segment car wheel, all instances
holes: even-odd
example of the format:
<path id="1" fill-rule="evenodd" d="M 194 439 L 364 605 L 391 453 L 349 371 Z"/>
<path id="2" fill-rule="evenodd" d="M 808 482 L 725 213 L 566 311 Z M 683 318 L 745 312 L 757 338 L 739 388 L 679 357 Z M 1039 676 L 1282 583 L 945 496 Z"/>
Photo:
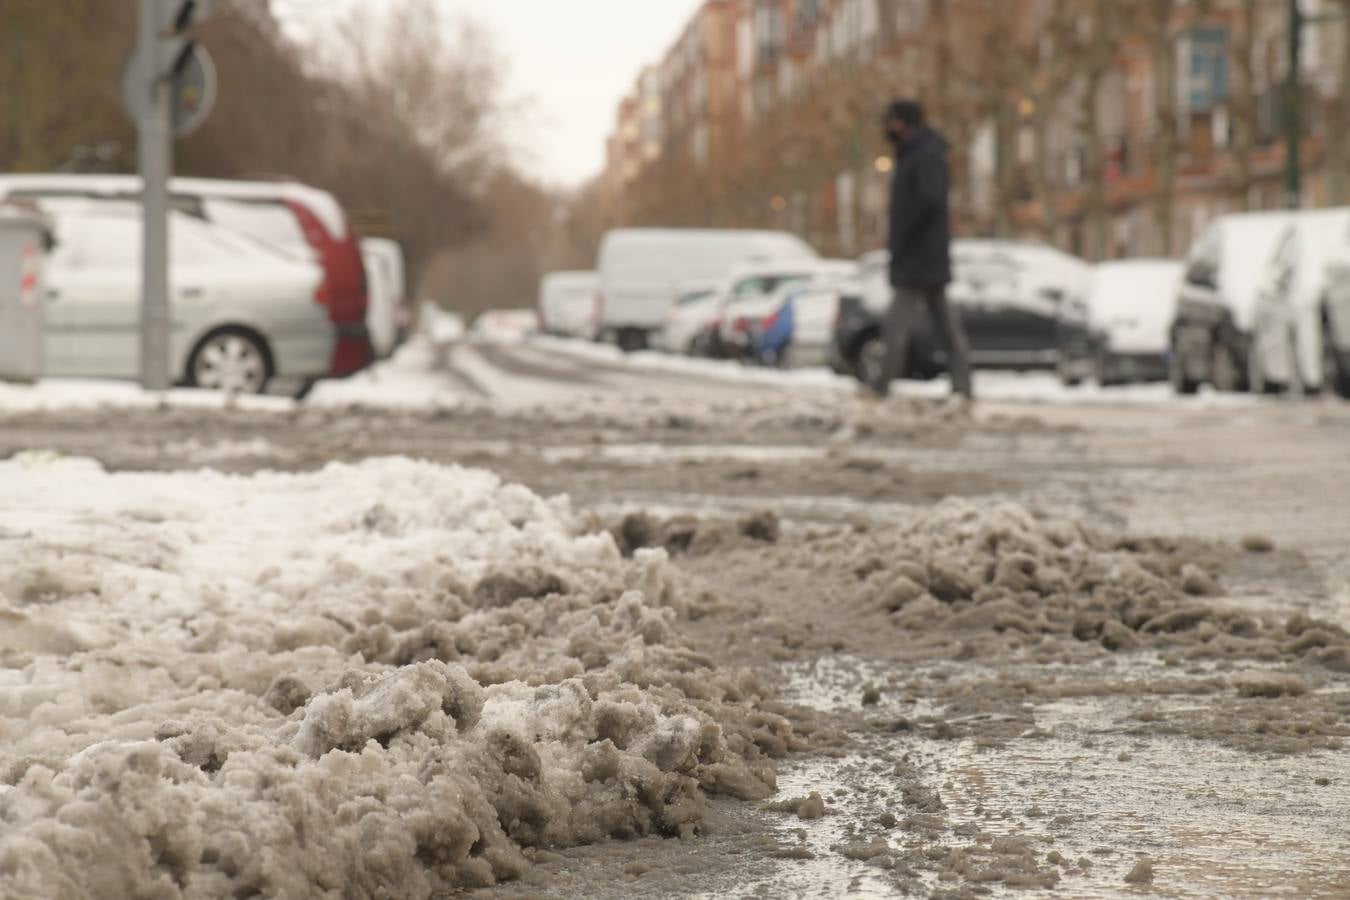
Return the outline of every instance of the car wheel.
<path id="1" fill-rule="evenodd" d="M 859 347 L 855 369 L 856 375 L 859 381 L 867 385 L 876 385 L 880 377 L 884 363 L 885 351 L 885 345 L 880 335 L 873 335 L 866 339 Z"/>
<path id="2" fill-rule="evenodd" d="M 1082 382 L 1082 377 L 1078 374 L 1069 357 L 1061 351 L 1056 364 L 1057 376 L 1062 385 L 1066 387 L 1078 387 Z"/>
<path id="3" fill-rule="evenodd" d="M 1118 380 L 1112 377 L 1109 354 L 1104 350 L 1100 350 L 1094 355 L 1093 366 L 1094 380 L 1102 387 L 1108 387 L 1116 384 Z"/>
<path id="4" fill-rule="evenodd" d="M 1284 386 L 1267 378 L 1264 364 L 1261 359 L 1261 354 L 1256 343 L 1253 344 L 1248 354 L 1247 379 L 1248 387 L 1252 393 L 1266 395 L 1275 395 L 1283 392 Z"/>
<path id="5" fill-rule="evenodd" d="M 1174 392 L 1178 395 L 1187 396 L 1197 394 L 1201 382 L 1188 377 L 1185 363 L 1177 349 L 1173 347 L 1169 357 L 1168 368 L 1169 380 Z"/>
<path id="6" fill-rule="evenodd" d="M 1223 392 L 1240 392 L 1243 388 L 1243 381 L 1239 367 L 1230 349 L 1220 342 L 1216 342 L 1213 348 L 1210 367 L 1211 377 L 1211 382 L 1216 390 Z"/>
<path id="7" fill-rule="evenodd" d="M 266 352 L 258 339 L 248 333 L 237 331 L 222 331 L 209 336 L 198 345 L 189 363 L 189 373 L 192 386 L 209 390 L 218 390 L 240 394 L 257 394 L 263 391 L 271 375 L 271 366 Z"/>
<path id="8" fill-rule="evenodd" d="M 641 330 L 634 328 L 624 328 L 619 331 L 617 341 L 619 348 L 626 353 L 632 353 L 647 349 L 647 342 L 645 334 Z"/>
<path id="9" fill-rule="evenodd" d="M 1323 387 L 1342 398 L 1350 399 L 1350 362 L 1335 344 L 1335 338 L 1329 322 L 1324 321 L 1322 329 Z"/>

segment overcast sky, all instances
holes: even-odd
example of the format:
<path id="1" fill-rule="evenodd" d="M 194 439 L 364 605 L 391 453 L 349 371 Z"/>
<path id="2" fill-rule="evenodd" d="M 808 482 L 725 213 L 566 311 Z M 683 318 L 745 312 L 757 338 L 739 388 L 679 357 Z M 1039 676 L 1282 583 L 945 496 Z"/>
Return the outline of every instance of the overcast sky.
<path id="1" fill-rule="evenodd" d="M 451 17 L 467 15 L 489 28 L 510 67 L 510 97 L 532 101 L 529 114 L 537 129 L 514 136 L 513 143 L 525 149 L 524 164 L 531 173 L 553 183 L 572 185 L 600 172 L 604 158 L 604 140 L 612 128 L 617 104 L 633 83 L 642 65 L 660 60 L 701 0 L 436 0 Z M 273 7 L 292 33 L 307 40 L 320 33 L 326 23 L 361 1 L 377 8 L 399 0 L 273 0 Z"/>

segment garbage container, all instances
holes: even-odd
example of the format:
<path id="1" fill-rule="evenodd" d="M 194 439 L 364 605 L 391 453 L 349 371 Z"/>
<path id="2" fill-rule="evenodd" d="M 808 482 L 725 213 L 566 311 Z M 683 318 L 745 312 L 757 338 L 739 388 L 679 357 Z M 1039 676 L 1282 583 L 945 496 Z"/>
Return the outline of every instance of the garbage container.
<path id="1" fill-rule="evenodd" d="M 43 362 L 44 287 L 43 282 L 44 258 L 49 236 L 48 224 L 35 210 L 20 206 L 0 204 L 0 380 L 31 382 L 41 377 Z"/>

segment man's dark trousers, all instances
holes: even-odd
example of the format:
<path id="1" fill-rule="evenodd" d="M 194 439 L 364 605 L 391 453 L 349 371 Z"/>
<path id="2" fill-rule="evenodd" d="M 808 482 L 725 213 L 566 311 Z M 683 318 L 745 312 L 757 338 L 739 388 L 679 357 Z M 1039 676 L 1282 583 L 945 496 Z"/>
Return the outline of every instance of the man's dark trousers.
<path id="1" fill-rule="evenodd" d="M 972 396 L 969 341 L 955 306 L 947 300 L 945 286 L 925 287 L 894 287 L 892 303 L 884 325 L 885 352 L 877 383 L 870 386 L 880 394 L 886 395 L 893 381 L 904 375 L 916 309 L 920 303 L 926 303 L 935 329 L 943 335 L 948 355 L 948 368 L 954 392 L 968 398 Z"/>

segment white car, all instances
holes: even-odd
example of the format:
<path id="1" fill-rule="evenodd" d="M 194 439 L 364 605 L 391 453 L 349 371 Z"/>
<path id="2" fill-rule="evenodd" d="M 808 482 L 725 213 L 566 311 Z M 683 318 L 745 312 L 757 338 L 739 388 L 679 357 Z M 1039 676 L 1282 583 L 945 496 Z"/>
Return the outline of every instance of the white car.
<path id="1" fill-rule="evenodd" d="M 708 340 L 720 307 L 717 282 L 687 282 L 678 289 L 675 303 L 667 313 L 662 329 L 658 332 L 655 341 L 656 348 L 672 354 L 707 355 L 712 351 Z"/>
<path id="2" fill-rule="evenodd" d="M 1350 235 L 1345 235 L 1336 251 L 1332 254 L 1326 273 L 1326 287 L 1321 308 L 1319 327 L 1322 347 L 1322 385 L 1343 398 L 1350 398 Z"/>
<path id="3" fill-rule="evenodd" d="M 786 232 L 694 229 L 620 229 L 606 233 L 601 243 L 598 266 L 600 278 L 599 327 L 626 351 L 645 348 L 654 333 L 662 327 L 667 312 L 675 302 L 678 285 L 689 281 L 721 278 L 733 265 L 765 260 L 817 261 L 818 254 L 799 238 Z"/>
<path id="4" fill-rule="evenodd" d="M 393 240 L 381 238 L 368 238 L 360 240 L 360 250 L 366 274 L 368 303 L 366 321 L 373 350 L 377 358 L 389 358 L 409 326 L 410 312 L 407 305 L 404 255 L 401 246 Z"/>
<path id="5" fill-rule="evenodd" d="M 783 302 L 780 289 L 804 283 L 846 277 L 856 271 L 856 263 L 837 260 L 817 261 L 788 259 L 741 265 L 732 269 L 720 293 L 719 340 L 725 354 L 743 356 L 752 351 L 757 334 L 766 319 L 773 315 Z"/>
<path id="6" fill-rule="evenodd" d="M 1075 383 L 1088 373 L 1102 386 L 1134 381 L 1157 381 L 1166 380 L 1169 331 L 1185 269 L 1180 262 L 1163 259 L 1132 259 L 1095 265 L 1084 299 L 1081 320 L 1066 321 L 1062 335 L 1060 372 L 1065 381 Z"/>
<path id="7" fill-rule="evenodd" d="M 471 338 L 491 342 L 512 342 L 521 340 L 539 332 L 539 321 L 537 312 L 531 309 L 486 310 L 475 319 L 469 331 Z"/>
<path id="8" fill-rule="evenodd" d="M 1177 394 L 1194 394 L 1204 382 L 1222 391 L 1245 390 L 1248 385 L 1248 355 L 1252 325 L 1261 278 L 1287 228 L 1296 222 L 1297 214 L 1290 212 L 1266 212 L 1223 215 L 1213 221 L 1195 242 L 1189 253 L 1170 338 L 1169 377 Z"/>
<path id="9" fill-rule="evenodd" d="M 538 314 L 540 326 L 545 333 L 558 336 L 594 339 L 596 332 L 596 299 L 598 287 L 598 276 L 593 271 L 549 272 L 541 281 L 538 302 Z"/>
<path id="10" fill-rule="evenodd" d="M 170 371 L 175 380 L 190 386 L 258 394 L 273 377 L 310 381 L 328 373 L 337 333 L 320 296 L 323 270 L 312 262 L 288 258 L 245 236 L 177 211 L 170 214 Z M 54 201 L 43 205 L 52 221 L 56 243 L 47 261 L 45 375 L 129 379 L 139 378 L 143 215 L 139 204 L 77 201 Z"/>
<path id="11" fill-rule="evenodd" d="M 1248 383 L 1254 392 L 1275 392 L 1298 385 L 1308 392 L 1319 392 L 1327 380 L 1336 381 L 1335 353 L 1327 353 L 1323 327 L 1327 317 L 1328 262 L 1336 251 L 1346 245 L 1350 224 L 1350 208 L 1298 212 L 1295 222 L 1285 227 L 1259 286 L 1252 322 L 1251 344 L 1248 357 Z"/>
<path id="12" fill-rule="evenodd" d="M 772 299 L 772 311 L 765 317 L 755 354 L 763 362 L 783 367 L 810 367 L 827 365 L 830 359 L 829 346 L 833 339 L 834 325 L 838 312 L 840 291 L 855 283 L 862 269 L 862 263 L 850 261 L 830 261 L 812 278 L 803 282 L 791 282 L 779 287 Z"/>

